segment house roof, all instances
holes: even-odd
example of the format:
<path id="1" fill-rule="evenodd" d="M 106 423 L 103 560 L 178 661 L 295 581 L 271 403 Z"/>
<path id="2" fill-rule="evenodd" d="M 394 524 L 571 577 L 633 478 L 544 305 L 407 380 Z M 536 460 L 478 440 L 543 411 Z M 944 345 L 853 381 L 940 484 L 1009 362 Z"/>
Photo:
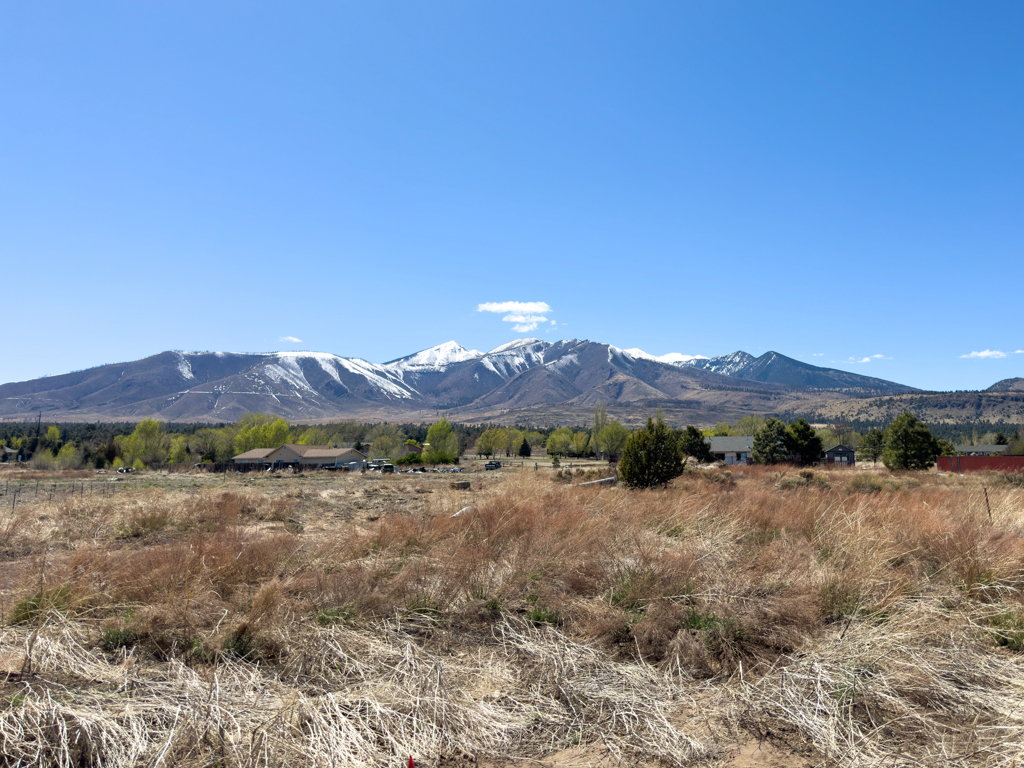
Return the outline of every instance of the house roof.
<path id="1" fill-rule="evenodd" d="M 749 436 L 713 436 L 707 439 L 710 445 L 710 451 L 713 453 L 744 453 L 752 451 L 753 438 Z"/>
<path id="2" fill-rule="evenodd" d="M 1009 445 L 956 445 L 954 450 L 958 453 L 964 453 L 968 454 L 975 453 L 1007 453 Z"/>
<path id="3" fill-rule="evenodd" d="M 352 448 L 333 448 L 329 446 L 285 444 L 274 448 L 257 448 L 233 457 L 237 460 L 253 460 L 264 459 L 283 448 L 287 448 L 301 457 L 313 459 L 332 458 L 337 458 L 350 453 L 365 458 L 364 454 Z"/>
<path id="4" fill-rule="evenodd" d="M 303 456 L 303 458 L 336 458 L 351 453 L 364 457 L 364 454 L 351 448 L 332 448 L 325 446 L 306 446 L 308 449 Z"/>
<path id="5" fill-rule="evenodd" d="M 825 453 L 842 452 L 854 453 L 855 450 L 841 444 L 839 444 L 825 450 Z"/>
<path id="6" fill-rule="evenodd" d="M 242 459 L 244 460 L 257 459 L 261 459 L 265 458 L 277 448 L 257 448 L 232 457 L 236 460 Z"/>

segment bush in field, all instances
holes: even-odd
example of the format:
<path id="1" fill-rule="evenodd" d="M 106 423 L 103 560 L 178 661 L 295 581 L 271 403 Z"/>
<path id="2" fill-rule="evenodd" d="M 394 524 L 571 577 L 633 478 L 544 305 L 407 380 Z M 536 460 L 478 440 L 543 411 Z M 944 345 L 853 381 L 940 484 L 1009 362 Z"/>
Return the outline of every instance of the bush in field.
<path id="1" fill-rule="evenodd" d="M 678 439 L 675 433 L 659 417 L 656 421 L 649 418 L 646 427 L 631 434 L 623 450 L 619 468 L 621 480 L 626 487 L 646 488 L 664 484 L 683 473 L 684 463 L 680 453 Z"/>

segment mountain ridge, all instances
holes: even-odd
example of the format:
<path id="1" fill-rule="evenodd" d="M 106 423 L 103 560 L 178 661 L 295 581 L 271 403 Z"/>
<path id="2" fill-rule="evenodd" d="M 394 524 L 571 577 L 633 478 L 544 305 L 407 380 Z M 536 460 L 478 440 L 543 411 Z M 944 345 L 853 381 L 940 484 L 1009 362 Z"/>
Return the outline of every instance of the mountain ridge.
<path id="1" fill-rule="evenodd" d="M 860 397 L 915 393 L 919 390 L 892 382 L 812 366 L 773 352 L 756 358 L 742 351 L 713 359 L 671 353 L 660 358 L 636 349 L 623 350 L 611 344 L 574 339 L 551 342 L 524 337 L 480 353 L 451 341 L 383 363 L 315 351 L 255 353 L 165 351 L 137 361 L 113 364 L 27 381 L 0 385 L 0 418 L 33 418 L 41 412 L 52 418 L 98 419 L 131 419 L 151 416 L 165 420 L 230 421 L 249 411 L 269 411 L 297 420 L 340 418 L 388 418 L 389 414 L 435 413 L 442 410 L 464 418 L 489 418 L 505 412 L 581 407 L 600 401 L 627 407 L 640 407 L 640 403 L 687 403 L 689 407 L 745 412 L 765 409 L 765 405 L 853 394 Z"/>

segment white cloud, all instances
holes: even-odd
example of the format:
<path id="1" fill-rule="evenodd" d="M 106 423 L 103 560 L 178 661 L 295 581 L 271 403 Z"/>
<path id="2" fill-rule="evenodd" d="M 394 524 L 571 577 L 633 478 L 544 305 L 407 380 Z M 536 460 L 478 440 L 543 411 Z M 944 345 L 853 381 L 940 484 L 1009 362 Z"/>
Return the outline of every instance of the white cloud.
<path id="1" fill-rule="evenodd" d="M 514 323 L 513 330 L 519 333 L 525 333 L 536 330 L 540 324 L 549 322 L 546 315 L 552 312 L 551 307 L 545 302 L 489 302 L 478 304 L 476 312 L 507 313 L 501 321 Z M 550 323 L 554 326 L 557 322 L 552 320 Z"/>
<path id="2" fill-rule="evenodd" d="M 506 322 L 523 323 L 532 323 L 547 322 L 547 318 L 542 315 L 509 314 L 501 319 Z"/>
<path id="3" fill-rule="evenodd" d="M 545 302 L 523 302 L 510 301 L 506 302 L 492 302 L 482 303 L 478 305 L 476 311 L 480 312 L 538 314 L 547 314 L 552 311 L 549 305 Z"/>
<path id="4" fill-rule="evenodd" d="M 853 363 L 869 363 L 872 358 L 870 357 L 865 357 L 861 359 L 857 359 L 853 357 L 849 357 L 849 361 Z"/>
<path id="5" fill-rule="evenodd" d="M 1016 354 L 1024 354 L 1024 350 L 1017 350 L 1013 353 Z"/>
<path id="6" fill-rule="evenodd" d="M 812 356 L 816 357 L 823 356 L 824 356 L 824 353 L 812 353 Z"/>
<path id="7" fill-rule="evenodd" d="M 974 351 L 968 354 L 961 355 L 960 358 L 1001 358 L 1006 357 L 1006 353 L 996 350 L 989 350 L 987 349 L 980 352 Z"/>
<path id="8" fill-rule="evenodd" d="M 293 336 L 282 336 L 279 340 L 283 342 L 294 343 L 302 343 L 302 340 Z"/>

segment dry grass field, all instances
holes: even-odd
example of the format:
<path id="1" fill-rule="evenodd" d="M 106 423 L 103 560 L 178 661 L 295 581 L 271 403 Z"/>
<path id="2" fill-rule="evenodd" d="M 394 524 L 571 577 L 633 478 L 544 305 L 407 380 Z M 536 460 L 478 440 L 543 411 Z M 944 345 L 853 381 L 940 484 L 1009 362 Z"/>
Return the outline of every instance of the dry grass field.
<path id="1" fill-rule="evenodd" d="M 845 470 L 804 472 L 756 467 L 690 472 L 664 490 L 633 492 L 615 487 L 579 487 L 577 478 L 528 468 L 454 476 L 235 476 L 143 474 L 117 484 L 109 477 L 0 470 L 0 475 L 0 752 L 1 766 L 326 766 L 404 766 L 411 754 L 419 766 L 605 765 L 866 766 L 1024 766 L 1024 485 L 1000 475 L 948 476 Z M 469 491 L 450 488 L 452 479 L 471 480 Z"/>

